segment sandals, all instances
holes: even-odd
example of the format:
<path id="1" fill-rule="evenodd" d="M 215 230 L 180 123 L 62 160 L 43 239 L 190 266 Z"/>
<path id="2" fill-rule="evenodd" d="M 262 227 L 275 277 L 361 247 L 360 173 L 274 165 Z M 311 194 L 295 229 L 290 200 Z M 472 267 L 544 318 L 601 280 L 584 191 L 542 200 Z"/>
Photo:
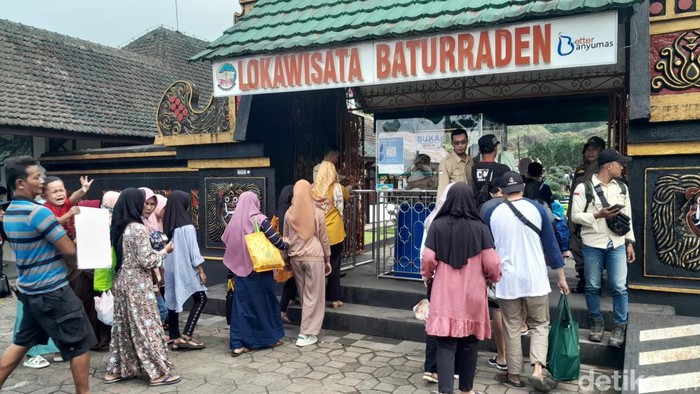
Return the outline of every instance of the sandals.
<path id="1" fill-rule="evenodd" d="M 231 354 L 232 357 L 238 357 L 242 355 L 243 354 L 250 352 L 250 349 L 243 347 L 241 348 L 239 348 L 232 351 Z"/>
<path id="2" fill-rule="evenodd" d="M 40 355 L 38 355 L 27 359 L 23 362 L 23 366 L 26 367 L 36 369 L 42 369 L 48 367 L 49 367 L 50 363 L 44 358 Z"/>
<path id="3" fill-rule="evenodd" d="M 510 387 L 519 388 L 525 387 L 525 383 L 521 382 L 523 381 L 518 382 L 514 382 L 510 380 L 507 373 L 503 374 L 501 374 L 497 375 L 496 380 L 497 381 Z"/>
<path id="4" fill-rule="evenodd" d="M 157 382 L 151 381 L 149 382 L 149 386 L 157 386 L 170 385 L 178 383 L 182 380 L 179 376 L 174 376 L 169 373 L 165 375 L 165 377 L 160 381 L 155 381 Z"/>
<path id="5" fill-rule="evenodd" d="M 341 301 L 333 301 L 332 303 L 332 307 L 333 309 L 337 309 L 344 305 L 343 304 Z"/>
<path id="6" fill-rule="evenodd" d="M 528 379 L 529 383 L 534 387 L 536 391 L 543 392 L 547 392 L 551 391 L 551 387 L 549 385 L 544 379 L 545 378 L 539 378 L 533 375 L 531 375 Z"/>
<path id="7" fill-rule="evenodd" d="M 437 373 L 425 372 L 422 377 L 423 380 L 427 382 L 434 383 L 438 383 Z"/>
<path id="8" fill-rule="evenodd" d="M 286 312 L 282 312 L 281 315 L 281 320 L 286 324 L 291 324 L 291 322 Z"/>
<path id="9" fill-rule="evenodd" d="M 197 343 L 191 339 L 187 339 L 181 338 L 185 342 L 178 342 L 175 339 L 171 344 L 171 350 L 175 351 L 188 350 L 200 350 L 206 347 L 203 343 Z"/>
<path id="10" fill-rule="evenodd" d="M 501 371 L 507 371 L 508 369 L 507 364 L 501 364 L 497 363 L 497 356 L 493 356 L 495 357 L 489 359 L 488 362 L 490 365 L 496 368 Z"/>
<path id="11" fill-rule="evenodd" d="M 271 345 L 272 348 L 277 347 L 284 345 L 284 341 L 280 339 L 281 340 L 278 340 L 275 344 Z"/>
<path id="12" fill-rule="evenodd" d="M 110 384 L 126 380 L 134 379 L 135 377 L 136 376 L 126 377 L 118 376 L 114 378 L 110 379 L 106 378 L 108 377 L 106 375 L 103 381 L 106 384 Z"/>

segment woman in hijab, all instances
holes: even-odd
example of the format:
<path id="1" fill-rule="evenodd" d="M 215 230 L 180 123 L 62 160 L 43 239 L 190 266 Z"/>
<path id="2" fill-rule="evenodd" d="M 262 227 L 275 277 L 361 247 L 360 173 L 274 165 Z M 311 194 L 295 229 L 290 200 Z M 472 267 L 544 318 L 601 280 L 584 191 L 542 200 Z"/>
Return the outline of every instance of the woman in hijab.
<path id="1" fill-rule="evenodd" d="M 254 192 L 244 192 L 240 196 L 235 210 L 222 236 L 222 240 L 226 246 L 223 262 L 234 275 L 234 286 L 230 331 L 230 347 L 234 358 L 253 349 L 278 346 L 283 344 L 284 330 L 280 314 L 280 306 L 275 294 L 275 285 L 272 271 L 255 273 L 245 240 L 245 235 L 253 233 L 256 223 L 274 246 L 282 250 L 287 250 L 288 245 L 272 227 L 267 217 L 260 212 L 260 200 Z"/>
<path id="2" fill-rule="evenodd" d="M 323 161 L 320 166 L 319 172 L 312 189 L 312 194 L 318 206 L 324 211 L 327 230 L 331 251 L 331 261 L 332 270 L 328 278 L 328 282 L 326 292 L 326 299 L 332 302 L 332 308 L 338 308 L 344 304 L 340 299 L 340 267 L 342 258 L 343 242 L 346 236 L 343 217 L 344 206 L 344 202 L 349 199 L 349 194 L 347 189 L 338 183 L 337 178 L 337 173 L 334 164 L 328 161 Z"/>
<path id="3" fill-rule="evenodd" d="M 325 277 L 331 273 L 331 267 L 330 258 L 331 254 L 325 221 L 325 213 L 319 208 L 315 206 L 311 192 L 311 185 L 305 180 L 300 180 L 294 186 L 292 204 L 286 215 L 284 226 L 289 242 L 288 254 L 298 288 L 301 294 L 302 316 L 300 330 L 296 343 L 299 347 L 311 345 L 317 342 L 317 336 L 320 331 L 324 316 L 325 308 Z"/>
<path id="4" fill-rule="evenodd" d="M 114 317 L 105 383 L 113 383 L 140 375 L 145 372 L 148 376 L 150 385 L 155 386 L 174 384 L 180 382 L 180 377 L 170 373 L 175 366 L 168 360 L 163 331 L 160 321 L 151 276 L 152 269 L 160 266 L 168 253 L 172 252 L 173 247 L 170 243 L 162 251 L 156 251 L 152 248 L 149 238 L 149 232 L 142 222 L 142 218 L 145 196 L 143 191 L 133 188 L 127 188 L 120 194 L 113 211 L 110 237 L 116 252 L 117 262 L 117 273 L 112 291 L 114 295 Z"/>
<path id="5" fill-rule="evenodd" d="M 486 279 L 496 283 L 501 278 L 500 259 L 494 248 L 494 243 L 488 227 L 481 221 L 475 205 L 472 188 L 465 183 L 456 183 L 449 190 L 444 203 L 430 225 L 422 258 L 421 274 L 426 282 L 433 277 L 430 311 L 426 327 L 426 334 L 436 336 L 437 346 L 438 391 L 442 393 L 453 393 L 453 388 L 455 352 L 458 356 L 459 391 L 472 392 L 476 366 L 478 341 L 490 337 L 490 325 L 487 300 Z"/>
<path id="6" fill-rule="evenodd" d="M 191 199 L 188 193 L 181 191 L 173 191 L 165 207 L 164 227 L 167 235 L 174 247 L 174 252 L 166 257 L 164 269 L 165 275 L 165 298 L 168 311 L 168 324 L 172 350 L 204 349 L 204 344 L 194 341 L 192 335 L 199 318 L 207 301 L 206 286 L 207 277 L 203 266 L 204 258 L 201 256 L 197 241 L 197 234 L 192 222 L 192 215 L 190 211 Z M 182 336 L 179 329 L 179 314 L 183 309 L 183 305 L 190 297 L 194 300 Z"/>
<path id="7" fill-rule="evenodd" d="M 431 383 L 438 383 L 437 368 L 437 346 L 436 337 L 430 335 L 426 335 L 426 344 L 423 379 L 424 380 Z M 424 232 L 421 245 L 421 256 L 425 248 L 425 244 L 430 226 L 447 199 L 447 195 L 450 189 L 455 183 L 449 183 L 446 187 L 436 203 L 433 209 L 426 218 L 424 224 Z M 427 290 L 427 298 L 430 302 L 433 279 L 432 281 L 432 277 L 425 282 Z M 424 266 L 423 262 L 420 266 Z"/>
<path id="8" fill-rule="evenodd" d="M 282 189 L 278 198 L 276 215 L 278 219 L 279 234 L 285 236 L 284 224 L 285 216 L 291 204 L 293 192 L 293 185 L 285 185 Z M 293 301 L 297 296 L 297 287 L 294 277 L 291 277 L 285 281 L 280 301 L 281 317 L 283 322 L 289 324 L 291 323 L 287 314 L 287 309 L 291 301 Z"/>
<path id="9" fill-rule="evenodd" d="M 156 213 L 158 205 L 158 196 L 150 188 L 144 187 L 139 188 L 145 195 L 145 199 L 142 217 L 143 223 L 149 231 L 151 243 L 155 250 L 159 250 L 163 248 L 167 239 L 163 234 L 163 224 L 157 217 Z M 161 291 L 165 285 L 163 277 L 163 268 L 159 267 L 152 271 L 152 280 L 157 287 L 156 298 L 162 323 L 167 327 L 168 315 L 168 309 Z"/>

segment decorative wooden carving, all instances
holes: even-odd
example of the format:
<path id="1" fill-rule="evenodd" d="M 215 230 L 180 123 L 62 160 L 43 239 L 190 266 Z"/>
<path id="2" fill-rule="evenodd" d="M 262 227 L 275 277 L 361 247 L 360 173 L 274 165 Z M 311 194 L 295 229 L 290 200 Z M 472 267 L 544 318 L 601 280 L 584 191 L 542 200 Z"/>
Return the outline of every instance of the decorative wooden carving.
<path id="1" fill-rule="evenodd" d="M 700 88 L 700 30 L 692 30 L 684 32 L 677 36 L 671 45 L 661 48 L 658 52 L 658 59 L 653 67 L 656 72 L 651 82 L 652 89 L 656 92 L 666 89 L 677 91 Z"/>
<path id="2" fill-rule="evenodd" d="M 206 200 L 205 204 L 206 214 L 206 230 L 205 243 L 208 248 L 226 248 L 221 240 L 224 230 L 234 211 L 239 197 L 243 192 L 250 191 L 256 194 L 261 201 L 261 210 L 265 212 L 265 178 L 205 178 L 206 194 Z"/>
<path id="3" fill-rule="evenodd" d="M 162 97 L 157 109 L 157 127 L 161 136 L 171 136 L 191 134 L 200 134 L 224 132 L 229 132 L 229 102 L 227 98 L 211 98 L 204 108 L 199 108 L 199 94 L 196 88 L 188 81 L 177 81 L 170 86 Z"/>
<path id="4" fill-rule="evenodd" d="M 700 271 L 700 216 L 698 212 L 698 205 L 700 194 L 700 175 L 692 174 L 668 174 L 660 177 L 655 186 L 650 212 L 652 229 L 654 235 L 659 261 L 663 264 L 695 272 Z"/>

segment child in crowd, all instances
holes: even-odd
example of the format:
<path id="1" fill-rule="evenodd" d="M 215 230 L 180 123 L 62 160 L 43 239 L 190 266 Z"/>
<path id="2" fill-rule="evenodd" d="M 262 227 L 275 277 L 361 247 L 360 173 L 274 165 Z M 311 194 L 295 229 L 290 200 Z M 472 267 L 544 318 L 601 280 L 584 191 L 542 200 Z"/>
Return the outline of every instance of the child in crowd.
<path id="1" fill-rule="evenodd" d="M 57 177 L 50 176 L 45 178 L 45 184 L 42 198 L 45 200 L 44 205 L 55 215 L 59 222 L 64 228 L 71 239 L 75 239 L 75 235 L 74 216 L 80 212 L 77 206 L 78 200 L 85 196 L 89 190 L 93 181 L 82 175 L 79 179 L 81 184 L 81 188 L 71 194 L 70 198 L 67 197 L 67 193 L 63 181 Z"/>

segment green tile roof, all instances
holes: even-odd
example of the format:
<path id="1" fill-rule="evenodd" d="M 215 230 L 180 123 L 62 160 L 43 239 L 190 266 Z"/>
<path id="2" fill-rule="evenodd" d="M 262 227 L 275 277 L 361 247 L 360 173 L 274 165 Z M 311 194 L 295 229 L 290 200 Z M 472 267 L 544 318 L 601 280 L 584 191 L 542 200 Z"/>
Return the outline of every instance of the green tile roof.
<path id="1" fill-rule="evenodd" d="M 226 31 L 217 39 L 208 45 L 208 49 L 194 56 L 191 60 L 209 60 L 334 45 L 346 43 L 389 38 L 499 24 L 548 16 L 563 16 L 628 7 L 643 0 L 259 0 L 252 12 Z"/>

